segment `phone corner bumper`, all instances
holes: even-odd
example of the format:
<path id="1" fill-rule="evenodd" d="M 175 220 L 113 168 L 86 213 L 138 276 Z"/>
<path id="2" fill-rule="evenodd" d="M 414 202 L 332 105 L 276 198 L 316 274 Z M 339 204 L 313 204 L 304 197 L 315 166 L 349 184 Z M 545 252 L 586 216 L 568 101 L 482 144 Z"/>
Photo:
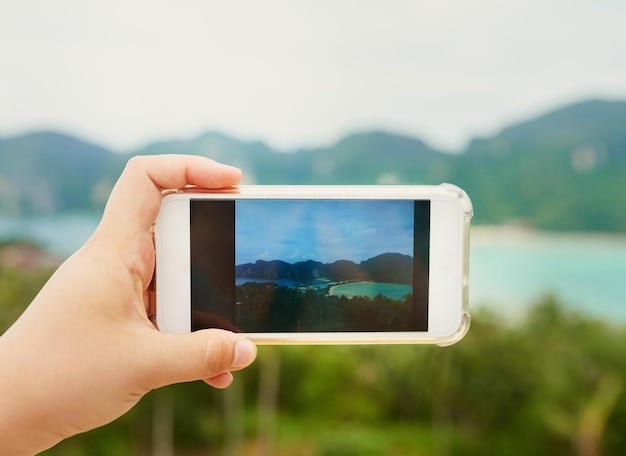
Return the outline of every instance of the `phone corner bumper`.
<path id="1" fill-rule="evenodd" d="M 445 347 L 450 346 L 460 341 L 467 333 L 469 329 L 471 322 L 471 316 L 468 311 L 464 311 L 461 317 L 461 323 L 457 330 L 452 334 L 448 336 L 441 338 L 437 340 L 436 344 L 441 347 Z"/>

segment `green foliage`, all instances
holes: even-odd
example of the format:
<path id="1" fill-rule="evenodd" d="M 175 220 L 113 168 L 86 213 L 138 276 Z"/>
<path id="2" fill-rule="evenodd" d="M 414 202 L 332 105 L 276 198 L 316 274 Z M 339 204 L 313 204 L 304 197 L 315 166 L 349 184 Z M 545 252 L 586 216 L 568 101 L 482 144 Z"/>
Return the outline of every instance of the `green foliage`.
<path id="1" fill-rule="evenodd" d="M 107 426 L 62 442 L 44 455 L 149 455 L 158 429 L 172 428 L 176 454 L 221 454 L 224 448 L 238 448 L 234 454 L 257 454 L 250 450 L 269 437 L 262 432 L 270 432 L 274 447 L 266 454 L 345 455 L 391 455 L 452 454 L 457 455 L 582 454 L 582 448 L 591 446 L 599 454 L 617 454 L 626 444 L 626 397 L 623 390 L 626 377 L 626 329 L 566 311 L 556 298 L 546 295 L 520 322 L 506 322 L 485 309 L 475 312 L 471 329 L 465 338 L 453 347 L 413 346 L 304 346 L 260 347 L 258 361 L 252 367 L 236 375 L 236 384 L 227 391 L 213 390 L 201 382 L 176 385 L 148 394 L 131 412 Z M 1 269 L 0 282 L 3 324 L 15 317 L 40 286 L 45 276 L 34 278 L 20 271 Z M 268 369 L 277 369 L 276 400 L 266 398 Z M 259 421 L 261 416 L 277 416 L 274 425 Z"/>
<path id="2" fill-rule="evenodd" d="M 0 264 L 0 334 L 4 333 L 9 327 L 19 316 L 36 295 L 39 290 L 51 275 L 51 271 L 33 271 L 26 273 L 17 269 L 5 267 Z"/>
<path id="3" fill-rule="evenodd" d="M 626 397 L 624 393 L 626 374 L 626 329 L 568 311 L 554 297 L 546 296 L 518 323 L 505 322 L 485 309 L 475 312 L 471 330 L 459 344 L 445 348 L 426 346 L 311 346 L 260 347 L 258 362 L 249 369 L 238 374 L 233 390 L 217 391 L 200 382 L 172 386 L 149 394 L 133 411 L 107 426 L 68 440 L 44 454 L 116 454 L 123 455 L 150 454 L 159 410 L 167 410 L 165 423 L 173 427 L 174 443 L 181 455 L 201 448 L 213 455 L 234 441 L 243 449 L 262 438 L 258 416 L 262 401 L 261 379 L 267 375 L 267 360 L 279 360 L 277 400 L 268 403 L 278 417 L 275 428 L 275 454 L 294 454 L 296 448 L 308 448 L 304 454 L 322 455 L 417 454 L 493 455 L 582 453 L 582 448 L 591 446 L 600 454 L 615 454 L 626 445 Z M 0 271 L 0 317 L 3 331 L 18 316 L 49 276 L 50 272 L 33 273 L 4 267 Z"/>
<path id="4" fill-rule="evenodd" d="M 361 296 L 351 297 L 328 295 L 326 290 L 318 290 L 312 289 L 302 290 L 279 286 L 273 283 L 246 283 L 237 287 L 237 309 L 236 320 L 241 331 L 246 332 L 278 332 L 301 331 L 308 332 L 327 331 L 409 331 L 413 326 L 413 307 L 412 294 L 400 300 L 394 300 L 379 294 L 372 298 Z"/>

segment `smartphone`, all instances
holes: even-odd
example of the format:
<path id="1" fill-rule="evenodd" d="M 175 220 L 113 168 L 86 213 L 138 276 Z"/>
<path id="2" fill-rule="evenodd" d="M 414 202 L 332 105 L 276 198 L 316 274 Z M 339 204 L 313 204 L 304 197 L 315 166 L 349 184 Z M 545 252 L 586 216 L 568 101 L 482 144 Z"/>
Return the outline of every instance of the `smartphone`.
<path id="1" fill-rule="evenodd" d="M 473 213 L 471 202 L 465 192 L 450 183 L 436 186 L 241 186 L 225 190 L 206 192 L 189 190 L 174 191 L 164 195 L 155 227 L 156 271 L 155 276 L 156 324 L 163 332 L 180 333 L 215 327 L 244 333 L 259 344 L 344 344 L 431 343 L 449 345 L 461 339 L 469 327 L 468 299 L 469 223 Z"/>

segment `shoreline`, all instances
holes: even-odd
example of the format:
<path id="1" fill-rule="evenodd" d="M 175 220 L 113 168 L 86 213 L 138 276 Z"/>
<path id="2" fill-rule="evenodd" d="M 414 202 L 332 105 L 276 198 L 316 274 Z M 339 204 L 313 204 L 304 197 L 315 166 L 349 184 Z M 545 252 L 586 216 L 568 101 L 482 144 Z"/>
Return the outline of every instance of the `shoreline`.
<path id="1" fill-rule="evenodd" d="M 330 296 L 334 296 L 334 289 L 339 286 L 350 284 L 357 284 L 374 283 L 376 283 L 372 281 L 345 281 L 347 282 L 337 283 L 329 288 L 327 294 Z"/>
<path id="2" fill-rule="evenodd" d="M 380 285 L 385 286 L 391 286 L 395 287 L 400 286 L 405 286 L 410 287 L 411 291 L 405 294 L 411 294 L 413 289 L 411 285 L 385 282 L 363 281 L 355 281 L 353 282 L 347 282 L 339 284 L 334 285 L 330 287 L 327 293 L 328 296 L 345 296 L 350 298 L 357 296 L 366 296 L 371 298 L 375 295 L 371 294 L 335 294 L 335 288 L 339 286 L 346 285 L 365 285 L 370 284 L 374 286 Z M 394 295 L 389 295 L 389 294 L 379 290 L 378 289 L 376 294 L 380 294 L 391 299 L 399 299 Z"/>
<path id="3" fill-rule="evenodd" d="M 552 231 L 536 229 L 531 227 L 515 225 L 472 225 L 470 229 L 470 247 L 476 246 L 497 245 L 516 243 L 539 243 L 546 242 L 553 243 L 578 241 L 587 243 L 602 244 L 626 243 L 626 233 L 616 232 L 582 231 Z"/>

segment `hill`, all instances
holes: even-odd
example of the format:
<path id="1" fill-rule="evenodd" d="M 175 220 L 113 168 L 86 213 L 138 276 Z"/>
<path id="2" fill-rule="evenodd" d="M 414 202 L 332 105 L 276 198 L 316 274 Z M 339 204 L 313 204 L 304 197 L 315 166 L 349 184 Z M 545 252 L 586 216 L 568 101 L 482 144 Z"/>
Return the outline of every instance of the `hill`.
<path id="1" fill-rule="evenodd" d="M 278 260 L 267 261 L 259 260 L 254 263 L 248 263 L 236 266 L 235 276 L 239 278 L 274 280 L 283 279 L 305 285 L 311 284 L 314 280 L 322 278 L 334 282 L 338 282 L 358 280 L 388 283 L 412 284 L 413 259 L 409 256 L 395 253 L 386 253 L 369 259 L 357 264 L 348 260 L 341 260 L 328 264 L 310 260 L 292 264 Z"/>
<path id="2" fill-rule="evenodd" d="M 437 182 L 448 174 L 451 162 L 450 157 L 431 148 L 418 139 L 378 131 L 350 135 L 328 148 L 298 150 L 287 153 L 273 150 L 261 142 L 242 142 L 219 133 L 210 132 L 188 141 L 171 141 L 152 144 L 135 152 L 141 154 L 188 153 L 205 156 L 242 168 L 247 183 L 270 184 L 351 184 L 408 183 L 428 180 Z"/>
<path id="3" fill-rule="evenodd" d="M 32 215 L 37 214 L 48 214 L 66 211 L 90 211 L 101 210 L 123 166 L 125 159 L 104 148 L 67 135 L 51 132 L 38 132 L 12 138 L 0 140 L 0 213 Z"/>
<path id="4" fill-rule="evenodd" d="M 545 229 L 626 231 L 626 217 L 620 208 L 626 206 L 626 195 L 623 191 L 626 172 L 626 102 L 590 101 L 559 109 L 537 118 L 506 128 L 494 137 L 473 141 L 464 154 L 460 156 L 450 180 L 469 192 L 476 209 L 476 222 L 501 223 L 515 220 Z"/>
<path id="5" fill-rule="evenodd" d="M 626 194 L 623 190 L 626 168 L 626 101 L 591 100 L 564 107 L 506 128 L 492 137 L 474 139 L 459 156 L 440 152 L 418 139 L 381 131 L 363 132 L 347 136 L 329 147 L 280 152 L 259 141 L 246 142 L 215 132 L 208 132 L 193 139 L 156 142 L 137 150 L 133 154 L 187 153 L 206 156 L 243 168 L 246 183 L 269 184 L 433 184 L 450 181 L 464 188 L 473 200 L 477 223 L 522 223 L 544 229 L 626 231 Z M 36 214 L 69 211 L 100 211 L 112 186 L 128 157 L 70 136 L 51 132 L 37 132 L 0 140 L 0 214 Z"/>

